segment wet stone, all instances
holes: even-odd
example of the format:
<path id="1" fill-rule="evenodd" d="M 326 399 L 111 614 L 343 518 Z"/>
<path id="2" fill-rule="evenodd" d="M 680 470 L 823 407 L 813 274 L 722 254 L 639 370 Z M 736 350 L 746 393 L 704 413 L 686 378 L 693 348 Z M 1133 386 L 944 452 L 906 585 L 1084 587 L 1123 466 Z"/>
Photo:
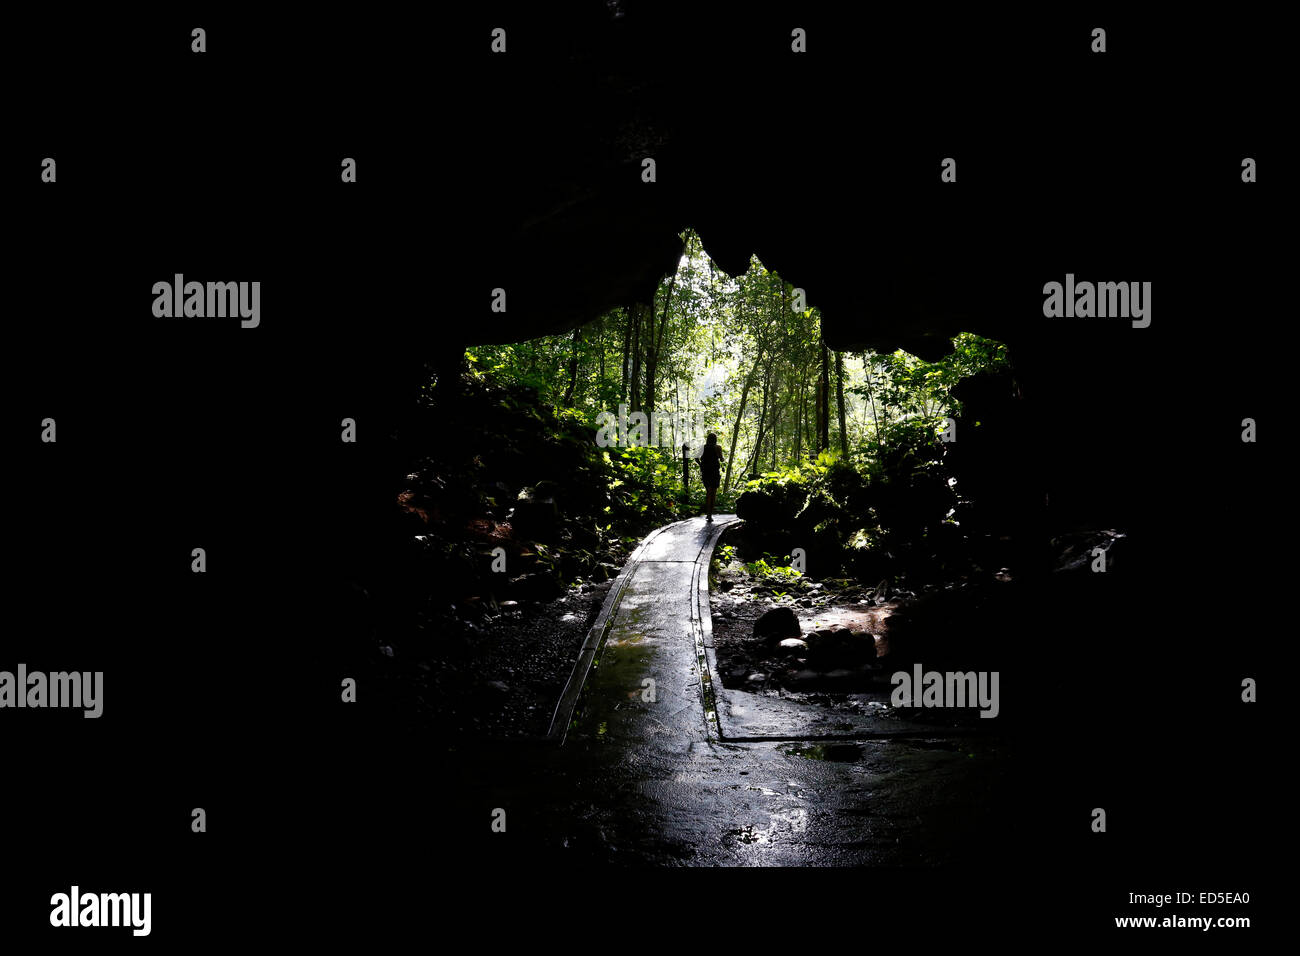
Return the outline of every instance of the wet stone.
<path id="1" fill-rule="evenodd" d="M 755 623 L 753 632 L 755 637 L 766 641 L 770 644 L 775 644 L 784 638 L 797 638 L 801 636 L 802 630 L 795 612 L 790 607 L 778 607 L 764 613 Z"/>

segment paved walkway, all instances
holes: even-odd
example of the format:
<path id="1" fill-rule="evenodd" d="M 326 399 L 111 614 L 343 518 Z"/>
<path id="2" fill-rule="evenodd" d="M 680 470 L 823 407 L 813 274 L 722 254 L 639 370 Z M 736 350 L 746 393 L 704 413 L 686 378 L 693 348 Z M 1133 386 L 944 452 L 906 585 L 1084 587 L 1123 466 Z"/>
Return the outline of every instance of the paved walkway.
<path id="1" fill-rule="evenodd" d="M 698 517 L 666 526 L 646 537 L 620 574 L 590 634 L 552 726 L 552 740 L 563 745 L 511 751 L 488 772 L 487 799 L 511 812 L 511 840 L 492 843 L 498 851 L 508 844 L 529 854 L 553 849 L 575 861 L 713 864 L 891 864 L 946 863 L 969 857 L 983 816 L 992 813 L 1002 781 L 1004 743 L 994 736 L 952 737 L 939 729 L 874 717 L 848 717 L 816 707 L 721 688 L 715 674 L 708 604 L 708 566 L 713 546 L 734 516 L 718 516 L 711 525 Z"/>
<path id="2" fill-rule="evenodd" d="M 551 732 L 554 739 L 613 735 L 627 744 L 667 732 L 691 739 L 709 738 L 743 742 L 766 740 L 832 741 L 904 736 L 935 736 L 945 734 L 933 724 L 907 722 L 895 714 L 834 712 L 815 705 L 724 687 L 719 679 L 709 609 L 708 572 L 712 551 L 723 530 L 737 520 L 734 515 L 720 515 L 710 524 L 697 517 L 665 526 L 648 536 L 630 558 L 611 590 L 599 617 L 586 639 L 581 657 L 555 715 Z M 969 733 L 983 732 L 977 725 Z"/>
<path id="3" fill-rule="evenodd" d="M 660 528 L 642 541 L 611 588 L 605 604 L 584 645 L 582 655 L 557 710 L 551 733 L 554 738 L 609 736 L 628 743 L 666 733 L 698 741 L 716 730 L 716 715 L 711 704 L 710 672 L 704 653 L 704 627 L 708 627 L 708 567 L 712 550 L 723 529 L 736 520 L 734 516 L 718 516 L 712 524 L 694 518 Z"/>

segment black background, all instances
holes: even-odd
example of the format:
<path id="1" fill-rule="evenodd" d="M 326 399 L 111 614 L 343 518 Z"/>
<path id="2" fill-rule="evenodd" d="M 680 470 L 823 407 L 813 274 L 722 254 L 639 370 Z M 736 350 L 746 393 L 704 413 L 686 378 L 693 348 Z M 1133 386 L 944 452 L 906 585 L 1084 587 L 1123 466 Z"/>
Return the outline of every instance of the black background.
<path id="1" fill-rule="evenodd" d="M 1152 280 L 1155 318 L 1149 330 L 1086 327 L 1116 340 L 1113 367 L 1076 369 L 1061 341 L 1062 372 L 1107 395 L 1092 437 L 1099 480 L 1123 484 L 1129 516 L 1147 544 L 1149 601 L 1098 612 L 1097 643 L 1128 642 L 1131 678 L 1096 669 L 1096 708 L 1045 719 L 1015 770 L 1024 798 L 1001 855 L 979 873 L 621 873 L 617 894 L 591 873 L 550 871 L 554 861 L 499 860 L 464 833 L 454 779 L 412 757 L 420 741 L 342 713 L 328 654 L 342 547 L 332 525 L 384 459 L 376 445 L 340 443 L 339 419 L 352 415 L 380 436 L 404 393 L 390 372 L 397 357 L 436 349 L 487 318 L 496 211 L 529 195 L 529 155 L 581 120 L 580 102 L 541 116 L 522 107 L 549 84 L 574 84 L 563 49 L 566 23 L 606 14 L 597 2 L 546 20 L 505 10 L 233 16 L 217 8 L 174 9 L 160 16 L 28 15 L 7 23 L 5 407 L 9 409 L 9 608 L 0 668 L 105 670 L 105 716 L 9 709 L 0 720 L 4 938 L 48 931 L 49 895 L 69 887 L 152 891 L 155 940 L 244 940 L 266 931 L 316 940 L 442 927 L 475 915 L 528 914 L 558 928 L 594 909 L 634 941 L 662 939 L 663 895 L 680 899 L 678 933 L 762 923 L 746 906 L 771 897 L 833 924 L 927 934 L 939 913 L 973 940 L 1017 937 L 1021 921 L 1066 934 L 1106 929 L 1130 891 L 1184 888 L 1251 891 L 1257 926 L 1269 895 L 1264 881 L 1283 830 L 1273 815 L 1285 619 L 1282 545 L 1290 516 L 1280 470 L 1292 349 L 1282 211 L 1277 29 L 1251 11 L 1145 22 L 1095 9 L 1049 16 L 720 8 L 713 13 L 625 4 L 629 16 L 681 25 L 645 69 L 693 73 L 723 122 L 752 123 L 755 106 L 706 93 L 752 82 L 774 117 L 805 116 L 828 173 L 820 183 L 769 181 L 773 195 L 842 196 L 838 215 L 806 224 L 861 271 L 910 251 L 971 278 L 971 295 L 1036 314 L 1044 281 L 1065 276 Z M 151 285 L 180 271 L 190 279 L 262 281 L 262 324 L 153 319 Z M 752 184 L 740 142 L 699 190 Z M 811 67 L 788 56 L 790 25 L 809 29 Z M 510 27 L 508 64 L 490 58 L 488 31 Z M 937 158 L 961 156 L 956 191 L 938 183 Z M 1110 832 L 1092 835 L 1085 822 L 1093 806 L 1108 807 Z M 1259 705 L 1235 704 L 1245 675 L 1262 683 Z M 1109 53 L 1088 53 L 1092 25 L 1108 28 Z M 1238 441 L 1244 416 L 1260 421 L 1260 444 Z M 1261 182 L 1240 183 L 1241 157 L 1258 159 Z M 359 183 L 339 182 L 341 157 L 358 159 Z M 190 833 L 190 809 L 207 808 L 209 833 Z M 189 572 L 194 546 L 208 549 L 208 574 Z M 58 444 L 39 442 L 39 421 L 57 419 Z M 58 184 L 39 182 L 43 157 L 57 158 Z M 207 29 L 208 53 L 190 53 L 192 27 Z M 619 171 L 578 168 L 597 180 Z"/>

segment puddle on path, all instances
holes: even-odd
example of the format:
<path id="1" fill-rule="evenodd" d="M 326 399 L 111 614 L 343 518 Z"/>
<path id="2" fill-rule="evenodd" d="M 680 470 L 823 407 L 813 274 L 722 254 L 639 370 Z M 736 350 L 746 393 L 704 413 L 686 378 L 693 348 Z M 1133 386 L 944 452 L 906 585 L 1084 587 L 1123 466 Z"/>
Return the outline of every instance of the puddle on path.
<path id="1" fill-rule="evenodd" d="M 862 758 L 863 750 L 862 745 L 849 743 L 808 743 L 796 742 L 777 748 L 786 753 L 811 759 L 838 762 L 855 762 Z"/>

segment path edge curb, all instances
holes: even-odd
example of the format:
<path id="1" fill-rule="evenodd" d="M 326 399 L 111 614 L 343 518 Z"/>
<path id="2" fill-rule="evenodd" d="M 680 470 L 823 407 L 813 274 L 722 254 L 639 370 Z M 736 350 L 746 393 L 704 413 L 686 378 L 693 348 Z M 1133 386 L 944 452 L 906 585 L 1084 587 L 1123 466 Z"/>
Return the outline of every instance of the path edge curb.
<path id="1" fill-rule="evenodd" d="M 559 746 L 563 745 L 577 703 L 593 662 L 603 644 L 628 582 L 649 545 L 663 532 L 683 522 L 679 521 L 662 526 L 651 532 L 635 548 L 612 585 L 595 622 L 588 631 L 577 660 L 557 704 L 545 739 Z"/>

